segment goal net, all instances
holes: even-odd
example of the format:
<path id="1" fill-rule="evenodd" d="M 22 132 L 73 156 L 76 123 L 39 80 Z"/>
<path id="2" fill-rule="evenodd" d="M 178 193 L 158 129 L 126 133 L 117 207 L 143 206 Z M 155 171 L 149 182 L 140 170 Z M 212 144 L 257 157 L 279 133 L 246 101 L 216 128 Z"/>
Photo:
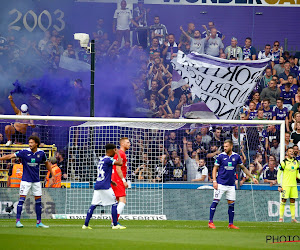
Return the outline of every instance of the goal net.
<path id="1" fill-rule="evenodd" d="M 237 189 L 246 189 L 242 197 L 237 196 L 236 220 L 245 220 L 268 221 L 277 220 L 276 207 L 279 200 L 278 192 L 267 192 L 263 190 L 270 185 L 264 183 L 264 172 L 268 166 L 270 157 L 274 156 L 276 168 L 280 160 L 284 159 L 284 137 L 285 127 L 283 121 L 251 121 L 247 120 L 231 121 L 223 120 L 171 119 L 92 118 L 80 117 L 52 117 L 30 116 L 36 125 L 34 128 L 28 127 L 26 136 L 36 133 L 47 146 L 52 146 L 48 156 L 55 155 L 55 150 L 59 151 L 64 150 L 67 163 L 67 178 L 61 182 L 65 188 L 64 195 L 52 199 L 59 201 L 54 218 L 84 218 L 92 200 L 93 189 L 97 176 L 97 165 L 100 157 L 105 155 L 105 144 L 114 142 L 119 148 L 119 139 L 127 136 L 132 144 L 127 153 L 127 180 L 130 185 L 126 192 L 127 196 L 127 202 L 122 216 L 126 219 L 167 219 L 197 219 L 207 219 L 207 214 L 212 198 L 212 185 L 210 179 L 215 159 L 219 152 L 223 150 L 222 146 L 225 139 L 231 139 L 234 144 L 234 151 L 240 154 L 245 164 L 259 180 L 261 185 L 256 186 L 247 180 L 242 172 L 237 173 Z M 194 157 L 196 151 L 197 158 L 205 160 L 206 169 L 194 166 L 188 161 Z M 96 211 L 98 218 L 109 218 L 110 212 L 110 207 L 102 207 Z M 17 116 L 1 116 L 0 126 L 2 130 Z M 1 146 L 4 153 L 14 152 L 16 145 L 9 147 Z M 227 208 L 225 214 L 216 214 L 216 219 L 227 220 Z M 207 178 L 202 181 L 198 181 L 202 173 L 207 173 Z M 274 138 L 279 141 L 279 148 L 271 144 Z M 45 169 L 42 167 L 41 182 L 45 176 Z M 7 163 L 2 163 L 2 170 L 7 170 Z M 261 156 L 258 167 L 256 160 L 257 155 Z M 253 218 L 248 217 L 253 214 Z"/>

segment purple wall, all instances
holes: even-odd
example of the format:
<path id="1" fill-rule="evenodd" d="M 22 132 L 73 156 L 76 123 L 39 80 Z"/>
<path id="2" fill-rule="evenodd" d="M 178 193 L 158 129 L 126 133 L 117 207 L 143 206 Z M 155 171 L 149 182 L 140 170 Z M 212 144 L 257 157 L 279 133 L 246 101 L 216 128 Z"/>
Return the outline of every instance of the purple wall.
<path id="1" fill-rule="evenodd" d="M 244 39 L 248 36 L 252 37 L 254 46 L 262 49 L 266 43 L 273 44 L 274 40 L 279 40 L 282 45 L 284 44 L 284 38 L 288 38 L 288 49 L 299 47 L 300 36 L 298 31 L 299 27 L 298 20 L 300 12 L 300 8 L 274 7 L 247 7 L 207 6 L 201 6 L 197 5 L 193 6 L 181 5 L 183 6 L 173 5 L 147 5 L 151 10 L 148 21 L 151 25 L 155 15 L 159 15 L 162 23 L 166 25 L 170 33 L 175 33 L 177 40 L 180 35 L 179 25 L 186 26 L 188 22 L 194 22 L 197 29 L 203 31 L 202 24 L 206 24 L 211 20 L 215 22 L 216 26 L 226 37 L 224 41 L 225 45 L 229 45 L 231 36 L 237 36 L 240 45 L 244 45 Z M 111 32 L 111 26 L 112 18 L 116 5 L 112 4 L 88 3 L 76 3 L 73 8 L 74 12 L 74 16 L 78 16 L 77 22 L 80 20 L 76 28 L 81 31 L 91 30 L 97 18 L 102 16 L 106 18 L 107 27 Z M 255 12 L 262 12 L 262 15 L 256 15 Z M 88 13 L 91 11 L 90 15 L 81 15 L 84 13 Z M 200 14 L 200 12 L 206 12 L 206 14 Z"/>

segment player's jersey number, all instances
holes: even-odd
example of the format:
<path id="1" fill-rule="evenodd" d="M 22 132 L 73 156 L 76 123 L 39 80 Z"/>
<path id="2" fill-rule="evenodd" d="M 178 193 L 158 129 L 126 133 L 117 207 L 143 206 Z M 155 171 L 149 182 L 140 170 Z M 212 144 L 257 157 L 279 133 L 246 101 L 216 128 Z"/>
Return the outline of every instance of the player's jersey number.
<path id="1" fill-rule="evenodd" d="M 98 172 L 97 176 L 99 177 L 97 177 L 97 181 L 101 181 L 104 180 L 105 176 L 104 175 L 103 164 L 105 163 L 101 160 L 98 165 L 97 170 L 97 174 Z"/>

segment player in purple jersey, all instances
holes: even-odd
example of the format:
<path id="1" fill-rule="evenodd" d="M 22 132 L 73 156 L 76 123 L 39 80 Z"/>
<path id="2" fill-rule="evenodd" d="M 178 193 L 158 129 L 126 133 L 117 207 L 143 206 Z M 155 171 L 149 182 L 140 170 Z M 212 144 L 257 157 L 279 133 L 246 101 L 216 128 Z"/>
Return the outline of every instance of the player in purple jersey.
<path id="1" fill-rule="evenodd" d="M 23 226 L 20 221 L 21 214 L 23 205 L 25 201 L 27 195 L 30 189 L 32 189 L 32 192 L 35 197 L 35 207 L 37 218 L 37 223 L 36 227 L 49 228 L 49 226 L 44 225 L 41 221 L 41 215 L 42 211 L 41 200 L 42 192 L 41 185 L 39 177 L 40 164 L 45 163 L 46 167 L 51 174 L 50 184 L 54 181 L 54 174 L 51 165 L 47 160 L 46 154 L 42 150 L 38 149 L 40 143 L 40 139 L 36 136 L 29 136 L 29 148 L 18 151 L 18 152 L 0 157 L 0 160 L 9 160 L 15 158 L 20 158 L 23 166 L 23 171 L 22 180 L 20 184 L 20 195 L 19 202 L 17 207 L 16 226 L 18 228 L 22 228 Z"/>
<path id="2" fill-rule="evenodd" d="M 209 228 L 215 229 L 216 228 L 213 222 L 213 219 L 216 208 L 223 194 L 226 193 L 226 197 L 228 201 L 228 206 L 229 222 L 228 229 L 240 229 L 233 225 L 234 213 L 234 204 L 236 195 L 235 193 L 235 189 L 236 171 L 237 167 L 241 168 L 245 174 L 251 178 L 256 185 L 258 182 L 249 171 L 243 164 L 240 155 L 232 151 L 233 146 L 233 142 L 230 140 L 226 140 L 224 143 L 224 152 L 218 155 L 216 159 L 212 174 L 213 178 L 214 195 L 214 199 L 210 208 L 210 219 L 208 224 Z M 218 176 L 216 175 L 218 171 Z"/>
<path id="3" fill-rule="evenodd" d="M 112 181 L 111 178 L 113 167 L 115 165 L 122 166 L 123 162 L 118 150 L 116 149 L 116 145 L 111 143 L 105 145 L 106 151 L 106 155 L 100 158 L 97 168 L 97 176 L 96 183 L 94 189 L 93 197 L 91 205 L 87 213 L 85 223 L 82 227 L 82 229 L 93 229 L 89 226 L 89 222 L 93 214 L 93 212 L 97 206 L 105 206 L 112 205 L 112 218 L 113 224 L 112 229 L 127 229 L 119 224 L 118 225 L 117 217 L 118 219 L 117 212 L 117 207 L 118 203 L 117 202 L 116 197 L 111 187 L 111 183 L 116 186 L 116 182 Z M 118 157 L 117 161 L 113 157 L 116 153 Z"/>

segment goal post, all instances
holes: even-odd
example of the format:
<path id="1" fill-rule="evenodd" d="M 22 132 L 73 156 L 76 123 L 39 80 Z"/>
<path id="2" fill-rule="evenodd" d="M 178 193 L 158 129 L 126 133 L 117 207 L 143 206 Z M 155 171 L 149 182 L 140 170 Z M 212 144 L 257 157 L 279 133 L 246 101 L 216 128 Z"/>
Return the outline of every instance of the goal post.
<path id="1" fill-rule="evenodd" d="M 35 124 L 63 124 L 68 130 L 67 150 L 68 158 L 68 180 L 64 182 L 66 195 L 64 213 L 53 215 L 53 218 L 72 218 L 83 219 L 91 203 L 94 184 L 96 179 L 98 159 L 105 154 L 104 147 L 106 143 L 113 143 L 119 146 L 119 138 L 128 137 L 131 142 L 131 148 L 126 152 L 128 161 L 128 174 L 127 179 L 131 185 L 127 192 L 127 203 L 125 207 L 123 218 L 128 219 L 166 219 L 164 193 L 164 176 L 159 168 L 162 156 L 169 153 L 171 158 L 171 151 L 167 152 L 167 141 L 170 133 L 175 131 L 181 140 L 179 144 L 181 159 L 183 163 L 182 140 L 188 130 L 195 130 L 199 132 L 202 127 L 219 127 L 228 128 L 229 133 L 233 127 L 246 128 L 245 135 L 247 146 L 246 150 L 250 150 L 249 146 L 254 138 L 247 138 L 247 129 L 256 128 L 271 125 L 278 126 L 280 131 L 280 161 L 284 159 L 285 153 L 285 121 L 271 120 L 224 120 L 178 119 L 123 118 L 93 117 L 34 116 L 30 116 L 30 120 L 34 120 Z M 1 115 L 1 125 L 11 121 L 25 120 L 23 116 Z M 100 215 L 94 215 L 98 218 L 110 218 L 110 208 L 104 207 L 100 209 Z M 175 178 L 166 180 L 168 184 L 175 183 L 181 184 L 186 183 L 186 179 L 176 179 L 178 173 L 173 173 Z M 156 171 L 162 175 L 162 179 L 156 178 Z M 256 215 L 254 200 L 252 210 Z"/>

